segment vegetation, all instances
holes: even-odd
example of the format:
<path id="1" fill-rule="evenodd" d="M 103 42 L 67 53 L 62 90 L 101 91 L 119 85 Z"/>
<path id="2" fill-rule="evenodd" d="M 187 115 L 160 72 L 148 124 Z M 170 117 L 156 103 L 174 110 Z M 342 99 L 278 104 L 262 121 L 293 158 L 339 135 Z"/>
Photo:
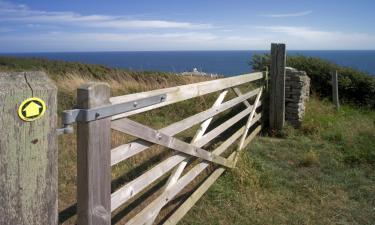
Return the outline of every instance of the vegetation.
<path id="1" fill-rule="evenodd" d="M 55 81 L 59 91 L 59 111 L 70 108 L 75 105 L 74 101 L 75 95 L 75 90 L 83 83 L 91 81 L 101 81 L 109 83 L 112 89 L 111 95 L 113 96 L 162 88 L 190 83 L 200 82 L 209 78 L 194 76 L 177 76 L 171 73 L 146 71 L 140 72 L 106 67 L 101 65 L 87 64 L 72 62 L 57 61 L 39 58 L 0 57 L 0 71 L 43 71 L 47 73 L 51 79 Z"/>
<path id="2" fill-rule="evenodd" d="M 255 139 L 241 158 L 237 169 L 226 172 L 185 218 L 181 224 L 255 224 L 299 224 L 314 225 L 323 224 L 374 224 L 375 218 L 375 151 L 375 111 L 358 109 L 344 104 L 340 112 L 336 112 L 330 103 L 313 98 L 307 105 L 307 113 L 300 129 L 295 129 L 289 126 L 284 129 L 282 138 L 275 138 L 264 136 Z"/>
<path id="3" fill-rule="evenodd" d="M 306 115 L 300 129 L 295 129 L 290 126 L 286 127 L 277 138 L 264 135 L 257 138 L 247 147 L 236 169 L 226 172 L 210 190 L 184 218 L 180 224 L 372 224 L 375 220 L 375 124 L 375 111 L 366 107 L 361 108 L 343 104 L 340 112 L 336 112 L 329 102 L 314 97 L 308 102 Z M 93 80 L 108 82 L 112 89 L 112 95 L 116 95 L 167 87 L 202 81 L 209 78 L 195 77 L 181 77 L 166 73 L 138 72 L 107 68 L 102 66 L 35 59 L 23 59 L 0 57 L 0 71 L 42 70 L 47 72 L 59 88 L 59 110 L 72 108 L 75 103 L 75 89 L 82 83 Z M 60 222 L 64 224 L 74 224 L 75 202 L 76 159 L 75 134 L 59 136 L 59 194 Z M 206 108 L 212 104 L 215 96 L 208 96 L 192 101 L 186 101 L 138 116 L 133 119 L 159 128 Z M 133 177 L 135 172 L 139 173 L 148 169 L 158 160 L 172 152 L 155 147 L 132 159 L 113 168 L 112 173 L 112 188 L 116 189 Z M 114 147 L 131 139 L 113 131 L 112 141 Z M 178 136 L 183 139 L 190 137 L 194 134 L 195 127 Z M 324 96 L 323 88 L 315 86 L 314 91 Z M 123 221 L 120 217 L 115 216 L 112 222 L 119 224 Z M 133 209 L 131 203 L 124 211 Z M 317 69 L 321 68 L 321 64 L 317 63 Z M 309 75 L 314 72 L 311 66 Z M 326 96 L 330 88 L 327 86 Z"/>
<path id="4" fill-rule="evenodd" d="M 314 57 L 307 57 L 299 55 L 295 56 L 287 56 L 287 66 L 293 67 L 299 70 L 305 71 L 311 79 L 311 83 L 312 91 L 317 95 L 321 97 L 327 97 L 332 96 L 331 80 L 331 72 L 337 69 L 339 76 L 339 92 L 340 100 L 349 103 L 361 106 L 367 106 L 375 109 L 375 77 L 363 72 L 350 68 L 337 65 L 326 60 Z M 263 55 L 254 55 L 250 63 L 254 70 L 262 70 L 265 66 L 269 67 L 270 63 L 270 58 L 268 54 Z"/>

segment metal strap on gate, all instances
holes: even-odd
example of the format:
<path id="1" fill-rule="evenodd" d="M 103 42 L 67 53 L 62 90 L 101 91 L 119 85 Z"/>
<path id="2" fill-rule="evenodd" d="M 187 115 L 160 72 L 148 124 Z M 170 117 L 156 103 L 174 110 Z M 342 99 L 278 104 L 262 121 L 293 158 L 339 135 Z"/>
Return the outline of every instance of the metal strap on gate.
<path id="1" fill-rule="evenodd" d="M 150 97 L 139 99 L 135 101 L 131 101 L 117 104 L 112 104 L 100 106 L 95 108 L 85 109 L 75 109 L 67 110 L 63 111 L 62 116 L 62 120 L 63 128 L 57 130 L 59 136 L 61 134 L 72 133 L 73 129 L 70 125 L 76 122 L 87 122 L 105 118 L 109 117 L 123 113 L 139 109 L 153 105 L 166 101 L 166 94 L 160 94 L 162 95 L 157 95 Z"/>

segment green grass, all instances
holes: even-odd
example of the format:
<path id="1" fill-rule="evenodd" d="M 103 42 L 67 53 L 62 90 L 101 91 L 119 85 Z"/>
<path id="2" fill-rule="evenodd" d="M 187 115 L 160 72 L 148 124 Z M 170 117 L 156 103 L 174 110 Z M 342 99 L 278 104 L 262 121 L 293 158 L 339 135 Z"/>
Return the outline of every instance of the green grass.
<path id="1" fill-rule="evenodd" d="M 297 130 L 288 126 L 284 129 L 282 138 L 274 138 L 265 136 L 256 138 L 245 151 L 237 169 L 226 172 L 210 190 L 187 215 L 180 224 L 323 224 L 374 224 L 375 218 L 375 163 L 374 159 L 375 151 L 375 112 L 358 109 L 348 106 L 343 106 L 340 112 L 336 112 L 329 102 L 312 99 L 308 104 L 307 113 L 301 128 Z"/>

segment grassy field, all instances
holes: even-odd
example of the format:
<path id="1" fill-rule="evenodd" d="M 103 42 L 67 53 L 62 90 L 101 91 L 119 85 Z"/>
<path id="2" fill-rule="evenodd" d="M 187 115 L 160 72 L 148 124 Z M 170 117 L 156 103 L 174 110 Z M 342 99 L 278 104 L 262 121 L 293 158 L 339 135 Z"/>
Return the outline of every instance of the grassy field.
<path id="1" fill-rule="evenodd" d="M 375 224 L 375 112 L 358 109 L 348 106 L 343 106 L 341 112 L 336 112 L 329 102 L 311 99 L 307 107 L 307 113 L 301 128 L 297 130 L 287 126 L 279 137 L 262 136 L 255 139 L 244 154 L 237 169 L 226 172 L 185 218 L 181 224 L 307 224 Z"/>
<path id="2" fill-rule="evenodd" d="M 375 111 L 344 105 L 340 112 L 336 112 L 329 102 L 312 97 L 307 107 L 307 113 L 300 129 L 294 129 L 288 125 L 276 138 L 265 135 L 256 138 L 246 149 L 237 168 L 231 171 L 227 171 L 209 191 L 187 215 L 180 224 L 375 224 Z M 166 73 L 138 72 L 107 68 L 102 66 L 34 59 L 20 59 L 0 57 L 0 71 L 44 70 L 55 81 L 58 88 L 59 111 L 72 108 L 75 103 L 75 89 L 80 85 L 91 80 L 108 82 L 112 89 L 112 96 L 203 81 L 208 78 L 196 77 L 180 77 Z M 64 224 L 74 224 L 76 180 L 76 159 L 75 134 L 59 136 L 59 197 L 60 221 Z M 209 107 L 214 100 L 215 94 L 191 101 L 187 101 L 132 118 L 147 125 L 159 128 Z M 130 180 L 134 175 L 151 167 L 155 162 L 172 153 L 161 148 L 156 147 L 151 150 L 113 168 L 112 173 L 113 180 L 112 185 L 113 190 Z M 113 132 L 113 147 L 132 139 Z M 195 127 L 178 136 L 183 139 L 190 137 L 194 134 Z M 119 216 L 114 216 L 113 221 L 120 225 L 123 221 Z M 124 212 L 133 208 L 131 204 L 124 208 Z"/>

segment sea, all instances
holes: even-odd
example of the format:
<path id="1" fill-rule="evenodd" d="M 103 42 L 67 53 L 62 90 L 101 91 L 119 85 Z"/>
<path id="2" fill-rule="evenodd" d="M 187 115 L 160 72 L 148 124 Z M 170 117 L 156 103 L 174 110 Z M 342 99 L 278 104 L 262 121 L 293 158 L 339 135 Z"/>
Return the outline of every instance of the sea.
<path id="1" fill-rule="evenodd" d="M 59 52 L 37 53 L 11 53 L 13 54 L 0 53 L 2 55 L 20 57 L 34 57 L 85 63 L 105 65 L 109 67 L 120 68 L 138 71 L 161 71 L 177 73 L 191 71 L 194 67 L 203 72 L 218 74 L 226 76 L 231 76 L 251 72 L 251 67 L 249 63 L 254 54 L 268 53 L 268 51 L 257 51 L 245 50 L 243 51 L 141 51 L 97 52 Z M 317 51 L 296 50 L 287 52 L 291 55 L 300 55 L 318 57 L 328 60 L 339 65 L 355 68 L 375 76 L 375 50 L 361 51 L 352 50 L 348 51 L 341 50 L 335 51 L 328 50 Z"/>

